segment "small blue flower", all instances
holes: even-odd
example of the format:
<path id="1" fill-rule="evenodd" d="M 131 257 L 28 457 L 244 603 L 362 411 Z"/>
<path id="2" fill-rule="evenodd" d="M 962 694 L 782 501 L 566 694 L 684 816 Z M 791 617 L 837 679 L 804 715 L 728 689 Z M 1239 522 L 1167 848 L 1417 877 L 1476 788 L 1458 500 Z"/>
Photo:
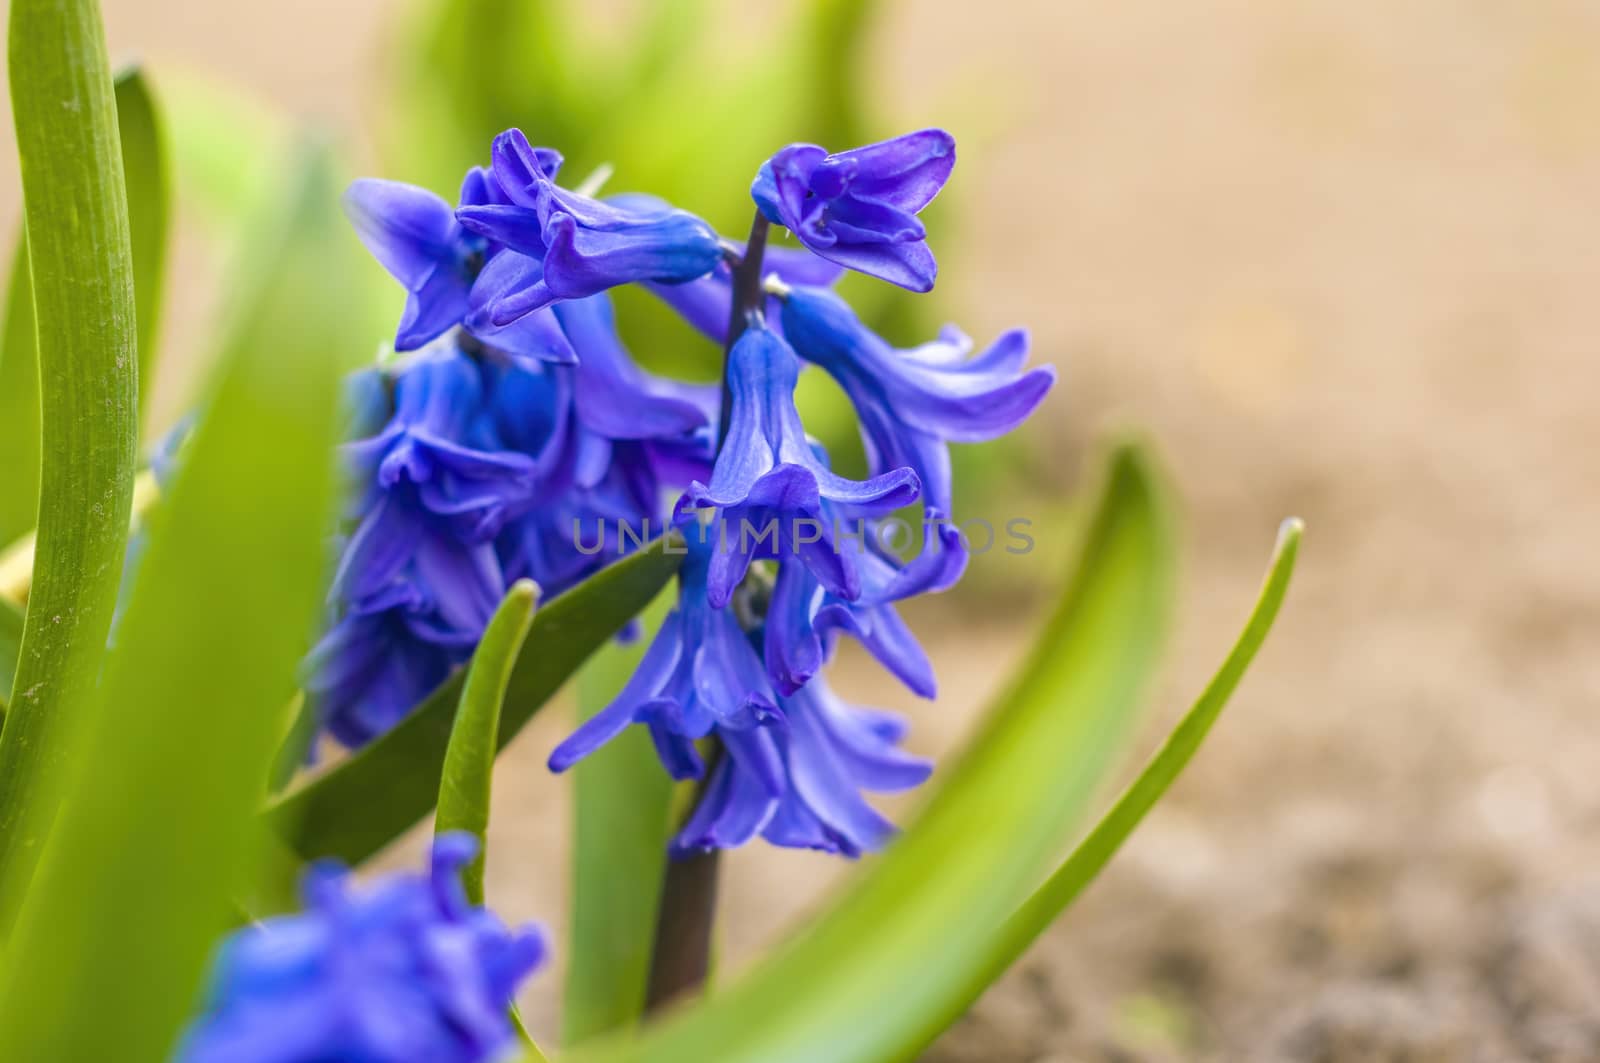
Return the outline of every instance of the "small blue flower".
<path id="1" fill-rule="evenodd" d="M 832 155 L 814 144 L 792 144 L 778 152 L 760 170 L 752 186 L 752 197 L 769 222 L 788 228 L 808 249 L 828 260 L 920 293 L 932 289 L 938 269 L 917 216 L 942 189 L 955 163 L 955 140 L 944 130 L 929 129 Z"/>
<path id="2" fill-rule="evenodd" d="M 584 723 L 550 755 L 549 766 L 555 772 L 564 772 L 636 722 L 647 725 L 667 772 L 677 779 L 700 778 L 705 766 L 693 743 L 715 731 L 732 757 L 747 762 L 747 768 L 775 797 L 781 790 L 782 768 L 767 730 L 776 720 L 776 701 L 755 649 L 731 609 L 715 607 L 709 599 L 707 583 L 714 547 L 693 534 L 688 536 L 688 555 L 680 572 L 679 605 L 668 615 L 627 685 L 612 703 Z"/>
<path id="3" fill-rule="evenodd" d="M 813 849 L 854 858 L 884 846 L 896 829 L 862 797 L 862 792 L 898 792 L 918 786 L 931 773 L 931 763 L 896 749 L 905 729 L 903 721 L 892 715 L 845 704 L 817 677 L 793 695 L 780 700 L 780 725 L 762 729 L 757 736 L 774 750 L 782 771 L 779 788 L 773 792 L 770 767 L 753 770 L 750 756 L 726 755 L 717 764 L 698 806 L 673 841 L 669 852 L 678 859 L 696 852 L 740 846 L 758 834 L 770 843 L 784 847 Z"/>
<path id="4" fill-rule="evenodd" d="M 446 679 L 452 669 L 468 658 L 481 631 L 454 630 L 402 591 L 390 591 L 391 600 L 374 599 L 340 617 L 309 653 L 304 668 L 306 693 L 313 699 L 326 730 L 347 748 L 358 748 L 394 727 L 405 715 Z"/>
<path id="5" fill-rule="evenodd" d="M 468 306 L 463 325 L 476 338 L 504 356 L 504 360 L 529 369 L 540 362 L 575 364 L 577 356 L 550 307 L 532 311 L 505 324 L 495 324 L 492 311 L 503 298 L 521 291 L 538 278 L 540 267 L 538 261 L 513 252 L 496 255 L 480 273 L 468 296 Z"/>
<path id="6" fill-rule="evenodd" d="M 344 197 L 344 207 L 364 245 L 406 289 L 408 297 L 394 343 L 396 350 L 415 350 L 461 323 L 468 310 L 468 294 L 491 249 L 487 240 L 464 229 L 456 219 L 455 210 L 440 197 L 424 189 L 394 181 L 362 178 L 352 183 Z M 492 202 L 498 194 L 491 177 L 476 168 L 469 172 L 460 192 L 463 204 Z"/>
<path id="7" fill-rule="evenodd" d="M 457 214 L 463 227 L 509 248 L 520 258 L 500 267 L 487 286 L 478 310 L 492 326 L 502 327 L 560 300 L 581 298 L 638 280 L 678 284 L 709 274 L 721 260 L 723 247 L 715 231 L 701 219 L 647 195 L 621 195 L 602 200 L 558 187 L 545 157 L 531 147 L 520 130 L 511 129 L 495 138 L 491 170 L 510 203 L 464 206 Z"/>
<path id="8" fill-rule="evenodd" d="M 914 693 L 931 699 L 937 692 L 931 661 L 892 604 L 918 595 L 943 591 L 958 582 L 968 560 L 958 530 L 948 524 L 929 525 L 923 551 L 904 564 L 884 551 L 873 531 L 865 529 L 856 563 L 861 574 L 862 594 L 853 602 L 826 591 L 807 567 L 790 558 L 781 561 L 766 615 L 763 645 L 768 674 L 778 692 L 790 696 L 815 678 L 828 656 L 833 637 L 838 633 L 850 634 Z"/>
<path id="9" fill-rule="evenodd" d="M 801 357 L 827 371 L 845 390 L 859 416 L 874 470 L 910 467 L 922 481 L 924 505 L 944 518 L 950 516 L 952 503 L 948 443 L 989 441 L 1016 428 L 1038 407 L 1056 380 L 1053 366 L 1022 370 L 1029 349 L 1026 332 L 1009 331 L 985 352 L 970 358 L 971 344 L 961 333 L 948 329 L 938 342 L 899 352 L 865 326 L 845 301 L 826 289 L 795 287 L 784 295 L 782 317 L 785 333 Z"/>
<path id="10" fill-rule="evenodd" d="M 517 986 L 542 962 L 547 948 L 540 930 L 531 926 L 510 930 L 491 912 L 468 904 L 458 875 L 477 847 L 470 834 L 447 834 L 435 839 L 430 876 L 396 873 L 365 888 L 353 886 L 344 867 L 318 864 L 305 876 L 303 913 L 269 919 L 237 931 L 223 943 L 215 959 L 205 1007 L 179 1046 L 175 1063 L 415 1063 L 491 1063 L 514 1043 L 509 1010 Z"/>
<path id="11" fill-rule="evenodd" d="M 362 491 L 358 505 L 362 515 L 335 576 L 335 592 L 347 600 L 360 601 L 406 575 L 408 565 L 417 567 L 412 575 L 423 581 L 433 574 L 450 576 L 452 584 L 485 562 L 446 560 L 456 544 L 485 544 L 533 499 L 536 465 L 528 456 L 504 448 L 497 439 L 485 400 L 481 367 L 457 348 L 425 354 L 401 371 L 395 383 L 395 412 L 382 432 L 345 446 L 344 457 Z M 490 611 L 504 587 L 494 580 Z M 445 595 L 452 596 L 459 589 L 446 584 Z M 428 597 L 425 587 L 417 586 L 419 596 Z"/>
<path id="12" fill-rule="evenodd" d="M 713 605 L 724 606 L 756 557 L 796 556 L 804 561 L 831 592 L 850 600 L 860 596 L 860 582 L 849 554 L 838 547 L 823 502 L 841 503 L 867 513 L 889 512 L 916 499 L 920 487 L 916 473 L 907 468 L 892 469 L 865 481 L 853 481 L 833 473 L 808 442 L 793 399 L 800 364 L 787 342 L 759 322 L 745 331 L 728 355 L 727 381 L 731 404 L 728 432 L 708 483 L 692 482 L 677 506 L 675 516 L 682 521 L 693 508 L 719 508 L 719 545 L 711 562 L 708 588 Z"/>

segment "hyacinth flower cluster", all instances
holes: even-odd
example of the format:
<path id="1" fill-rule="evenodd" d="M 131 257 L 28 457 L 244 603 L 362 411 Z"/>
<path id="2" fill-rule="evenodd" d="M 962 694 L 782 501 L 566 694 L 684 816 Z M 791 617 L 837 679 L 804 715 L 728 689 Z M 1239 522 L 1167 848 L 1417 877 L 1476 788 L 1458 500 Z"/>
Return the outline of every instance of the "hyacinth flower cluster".
<path id="1" fill-rule="evenodd" d="M 516 989 L 543 960 L 546 950 L 542 933 L 532 926 L 511 930 L 486 909 L 469 905 L 458 873 L 474 855 L 477 841 L 469 834 L 443 834 L 434 841 L 430 875 L 394 874 L 363 888 L 352 884 L 348 870 L 330 863 L 311 868 L 303 885 L 305 911 L 266 920 L 239 930 L 223 943 L 214 962 L 206 1004 L 179 1046 L 174 1063 L 321 1063 L 335 1059 L 368 1063 L 486 1063 L 503 1057 L 516 1039 L 509 1010 Z"/>
<path id="2" fill-rule="evenodd" d="M 1027 335 L 1011 331 L 981 354 L 954 328 L 924 346 L 897 350 L 869 328 L 831 287 L 849 269 L 919 292 L 932 288 L 937 270 L 919 214 L 945 185 L 956 159 L 952 137 L 932 129 L 834 155 L 815 145 L 789 145 L 759 168 L 750 190 L 756 210 L 748 242 L 730 240 L 693 215 L 653 197 L 562 185 L 560 155 L 511 129 L 494 139 L 489 167 L 468 173 L 455 208 L 428 191 L 384 181 L 357 181 L 347 208 L 368 248 L 408 292 L 392 360 L 353 381 L 346 465 L 354 482 L 327 633 L 310 658 L 308 686 L 332 735 L 356 746 L 385 731 L 468 656 L 510 580 L 530 577 L 555 596 L 668 525 L 687 542 L 673 608 L 623 692 L 554 750 L 549 765 L 562 772 L 635 723 L 646 727 L 671 777 L 702 780 L 698 803 L 670 846 L 677 855 L 741 845 L 753 838 L 854 856 L 881 846 L 893 830 L 863 795 L 915 787 L 931 766 L 899 749 L 906 727 L 892 715 L 847 704 L 822 675 L 840 635 L 854 638 L 919 697 L 935 696 L 934 669 L 895 605 L 957 583 L 969 553 L 956 527 L 949 444 L 990 440 L 1017 427 L 1053 386 L 1052 368 L 1025 369 Z M 651 291 L 725 352 L 721 386 L 667 380 L 643 371 L 620 339 L 607 293 L 628 284 Z M 870 468 L 861 480 L 840 475 L 804 429 L 794 390 L 805 370 L 834 377 L 856 409 Z M 883 545 L 880 521 L 910 505 L 921 505 L 925 534 L 915 555 L 901 559 Z"/>

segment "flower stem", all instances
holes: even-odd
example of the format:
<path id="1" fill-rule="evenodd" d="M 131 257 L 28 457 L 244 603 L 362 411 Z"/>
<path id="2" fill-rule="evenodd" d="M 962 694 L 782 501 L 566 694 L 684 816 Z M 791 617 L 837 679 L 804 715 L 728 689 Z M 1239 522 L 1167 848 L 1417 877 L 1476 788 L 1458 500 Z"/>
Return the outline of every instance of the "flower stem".
<path id="1" fill-rule="evenodd" d="M 665 872 L 645 1004 L 648 1013 L 677 997 L 700 987 L 708 975 L 718 887 L 719 851 L 712 850 L 669 861 Z M 730 317 L 725 350 L 722 396 L 717 450 L 722 448 L 729 430 L 732 400 L 727 377 L 728 353 L 749 325 L 762 320 L 766 296 L 761 285 L 769 222 L 757 211 L 744 254 L 733 267 Z M 688 811 L 691 816 L 724 753 L 714 737 L 708 742 L 705 776 Z"/>
<path id="2" fill-rule="evenodd" d="M 714 927 L 719 875 L 720 851 L 712 850 L 668 861 L 664 878 L 645 1004 L 646 1012 L 653 1012 L 680 996 L 698 989 L 709 974 L 711 941 Z"/>
<path id="3" fill-rule="evenodd" d="M 762 276 L 769 224 L 766 218 L 757 210 L 753 221 L 744 255 L 733 268 L 730 318 L 726 341 L 718 442 L 719 453 L 729 428 L 732 402 L 727 376 L 728 360 L 727 355 L 753 319 L 760 322 L 764 313 L 765 297 L 762 286 Z"/>

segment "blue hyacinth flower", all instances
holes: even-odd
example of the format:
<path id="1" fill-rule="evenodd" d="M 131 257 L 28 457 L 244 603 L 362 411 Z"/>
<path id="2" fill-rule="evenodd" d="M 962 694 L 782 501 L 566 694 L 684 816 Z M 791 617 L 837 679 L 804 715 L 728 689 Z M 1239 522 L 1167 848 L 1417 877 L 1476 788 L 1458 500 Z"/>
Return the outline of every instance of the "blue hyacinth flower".
<path id="1" fill-rule="evenodd" d="M 846 267 L 921 293 L 933 288 L 938 265 L 926 243 L 925 228 L 917 216 L 942 189 L 955 163 L 955 140 L 944 130 L 928 129 L 834 155 L 814 144 L 792 144 L 778 152 L 758 171 L 751 193 L 762 214 L 773 224 L 786 227 L 812 252 Z"/>
<path id="2" fill-rule="evenodd" d="M 493 310 L 502 299 L 525 289 L 542 275 L 540 262 L 515 253 L 504 253 L 494 257 L 480 273 L 468 296 L 468 308 L 462 324 L 476 338 L 508 362 L 530 369 L 540 362 L 576 364 L 577 355 L 551 308 L 545 307 L 525 314 L 505 324 L 495 324 Z"/>
<path id="3" fill-rule="evenodd" d="M 238 930 L 223 943 L 215 959 L 204 1008 L 178 1046 L 175 1063 L 415 1063 L 491 1063 L 513 1046 L 515 1035 L 508 1013 L 516 988 L 541 963 L 547 948 L 537 927 L 507 928 L 491 911 L 469 905 L 458 874 L 476 850 L 472 836 L 456 833 L 435 839 L 430 875 L 392 874 L 366 887 L 355 886 L 344 867 L 322 863 L 306 873 L 303 913 L 269 919 Z"/>
<path id="4" fill-rule="evenodd" d="M 931 774 L 931 762 L 904 753 L 896 747 L 906 731 L 902 720 L 887 713 L 846 705 L 817 677 L 793 695 L 780 700 L 781 724 L 760 731 L 759 738 L 773 747 L 782 772 L 779 788 L 774 792 L 767 767 L 752 771 L 749 757 L 725 756 L 718 762 L 697 807 L 672 842 L 669 851 L 676 858 L 707 850 L 738 847 L 758 835 L 777 846 L 819 850 L 854 858 L 884 846 L 896 828 L 863 798 L 863 792 L 888 793 L 914 788 Z"/>
<path id="5" fill-rule="evenodd" d="M 317 709 L 322 726 L 342 745 L 356 749 L 391 729 L 469 657 L 482 629 L 453 629 L 404 589 L 398 588 L 340 617 L 309 652 L 304 668 L 304 687 Z"/>
<path id="6" fill-rule="evenodd" d="M 388 729 L 468 655 L 506 590 L 507 580 L 493 542 L 504 526 L 532 506 L 538 470 L 534 460 L 501 444 L 483 388 L 483 368 L 458 349 L 441 347 L 425 351 L 391 378 L 366 372 L 355 377 L 346 410 L 353 429 L 374 433 L 343 447 L 343 458 L 354 488 L 349 516 L 352 531 L 343 545 L 331 592 L 334 609 L 330 628 L 308 659 L 306 682 L 326 727 L 344 744 L 359 745 Z"/>
<path id="7" fill-rule="evenodd" d="M 717 401 L 716 387 L 696 387 L 656 377 L 637 367 L 618 335 L 610 296 L 600 294 L 557 304 L 553 312 L 579 356 L 574 397 L 578 416 L 586 427 L 612 440 L 669 439 L 691 435 L 711 422 L 708 405 Z"/>
<path id="8" fill-rule="evenodd" d="M 828 592 L 806 566 L 788 558 L 780 562 L 766 616 L 763 649 L 770 680 L 779 692 L 790 696 L 815 678 L 828 657 L 832 641 L 840 633 L 852 636 L 915 694 L 932 699 L 937 693 L 931 661 L 892 604 L 915 596 L 947 590 L 959 580 L 968 561 L 959 531 L 949 524 L 930 525 L 922 552 L 904 564 L 884 550 L 869 530 L 855 561 L 861 576 L 862 592 L 854 602 Z"/>
<path id="9" fill-rule="evenodd" d="M 491 368 L 487 374 L 496 433 L 506 446 L 531 457 L 537 470 L 537 502 L 505 528 L 496 545 L 508 579 L 531 577 L 550 595 L 559 593 L 666 528 L 665 492 L 680 487 L 708 467 L 718 393 L 714 386 L 681 384 L 645 373 L 633 361 L 616 334 L 609 297 L 600 295 L 562 303 L 551 313 L 581 356 L 577 366 L 523 365 Z"/>
<path id="10" fill-rule="evenodd" d="M 354 181 L 344 195 L 344 207 L 365 247 L 407 291 L 407 300 L 393 345 L 400 351 L 418 349 L 462 322 L 468 311 L 468 299 L 473 283 L 493 251 L 489 241 L 459 225 L 455 209 L 431 191 L 398 182 L 368 178 Z M 474 168 L 462 183 L 462 205 L 491 203 L 500 197 L 496 186 L 487 172 Z"/>
<path id="11" fill-rule="evenodd" d="M 826 289 L 797 287 L 784 293 L 782 319 L 787 338 L 801 357 L 825 370 L 842 386 L 857 412 L 873 470 L 909 467 L 921 477 L 924 505 L 941 517 L 951 516 L 952 496 L 948 443 L 988 441 L 1015 429 L 1038 407 L 1056 380 L 1053 366 L 1022 370 L 1028 351 L 1027 334 L 1019 329 L 1006 333 L 985 352 L 970 358 L 971 342 L 951 329 L 937 342 L 909 350 L 896 350 L 865 326 L 845 301 Z"/>
<path id="12" fill-rule="evenodd" d="M 786 341 L 758 322 L 747 330 L 729 353 L 726 379 L 731 406 L 727 436 L 708 483 L 692 482 L 676 506 L 675 517 L 683 521 L 694 508 L 717 508 L 720 516 L 714 528 L 719 541 L 710 564 L 708 592 L 714 606 L 725 605 L 755 558 L 799 557 L 831 592 L 849 600 L 860 596 L 860 581 L 850 554 L 839 548 L 824 502 L 838 503 L 864 513 L 887 513 L 916 499 L 920 488 L 916 473 L 908 468 L 892 469 L 863 482 L 836 475 L 811 448 L 793 399 L 800 363 Z"/>
<path id="13" fill-rule="evenodd" d="M 724 749 L 699 805 L 670 848 L 677 857 L 705 849 L 738 847 L 759 835 L 778 845 L 821 849 L 853 856 L 880 846 L 894 829 L 861 798 L 861 792 L 890 792 L 918 785 L 930 771 L 929 763 L 896 750 L 904 726 L 887 715 L 843 705 L 817 678 L 791 697 L 776 697 L 756 650 L 731 609 L 711 606 L 706 587 L 714 547 L 690 534 L 677 607 L 669 614 L 627 685 L 612 703 L 580 726 L 549 758 L 552 771 L 565 771 L 635 723 L 647 726 L 666 770 L 677 779 L 701 778 L 706 769 L 694 740 L 714 734 Z"/>
<path id="14" fill-rule="evenodd" d="M 565 771 L 637 722 L 648 727 L 666 771 L 676 779 L 699 778 L 705 766 L 693 742 L 716 732 L 732 757 L 747 762 L 747 769 L 776 795 L 781 785 L 782 769 L 767 731 L 776 721 L 776 701 L 757 653 L 731 609 L 712 606 L 706 587 L 714 549 L 710 543 L 690 534 L 685 562 L 680 570 L 679 605 L 668 615 L 627 685 L 609 705 L 585 722 L 553 751 L 548 764 L 556 772 Z"/>
<path id="15" fill-rule="evenodd" d="M 419 581 L 443 577 L 438 590 L 446 607 L 464 579 L 471 588 L 481 583 L 482 558 L 456 546 L 484 544 L 532 500 L 537 466 L 528 456 L 504 448 L 496 436 L 483 391 L 483 375 L 477 363 L 457 349 L 426 353 L 404 369 L 394 382 L 395 408 L 392 418 L 379 434 L 344 446 L 344 459 L 361 491 L 357 501 L 361 519 L 348 544 L 335 578 L 335 592 L 345 600 L 357 602 L 383 589 L 413 565 Z M 429 598 L 428 588 L 418 585 L 418 594 Z M 503 584 L 490 589 L 503 594 Z"/>
<path id="16" fill-rule="evenodd" d="M 502 265 L 493 279 L 493 290 L 480 300 L 487 323 L 500 328 L 560 300 L 582 298 L 623 284 L 644 281 L 681 283 L 709 274 L 720 261 L 724 250 L 716 232 L 701 219 L 647 195 L 619 195 L 602 200 L 557 186 L 544 159 L 519 130 L 511 129 L 495 138 L 491 170 L 510 203 L 464 206 L 457 215 L 463 227 L 485 238 L 502 244 L 526 261 Z"/>

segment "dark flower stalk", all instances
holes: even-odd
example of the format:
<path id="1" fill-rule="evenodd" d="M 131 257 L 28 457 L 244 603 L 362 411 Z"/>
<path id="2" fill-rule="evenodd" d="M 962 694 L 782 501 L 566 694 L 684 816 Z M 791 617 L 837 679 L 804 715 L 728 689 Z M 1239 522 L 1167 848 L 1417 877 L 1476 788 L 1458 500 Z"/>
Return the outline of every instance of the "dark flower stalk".
<path id="1" fill-rule="evenodd" d="M 647 1010 L 654 1010 L 683 993 L 702 985 L 708 973 L 712 932 L 714 927 L 721 849 L 709 848 L 669 860 L 665 872 L 646 999 Z M 718 454 L 727 440 L 733 404 L 729 379 L 729 365 L 732 349 L 754 319 L 761 322 L 767 298 L 762 282 L 769 221 L 757 210 L 743 255 L 732 267 L 732 300 L 726 339 L 717 446 Z M 712 769 L 723 754 L 715 734 L 708 738 L 707 769 L 699 781 L 691 811 L 700 804 L 714 776 Z"/>

